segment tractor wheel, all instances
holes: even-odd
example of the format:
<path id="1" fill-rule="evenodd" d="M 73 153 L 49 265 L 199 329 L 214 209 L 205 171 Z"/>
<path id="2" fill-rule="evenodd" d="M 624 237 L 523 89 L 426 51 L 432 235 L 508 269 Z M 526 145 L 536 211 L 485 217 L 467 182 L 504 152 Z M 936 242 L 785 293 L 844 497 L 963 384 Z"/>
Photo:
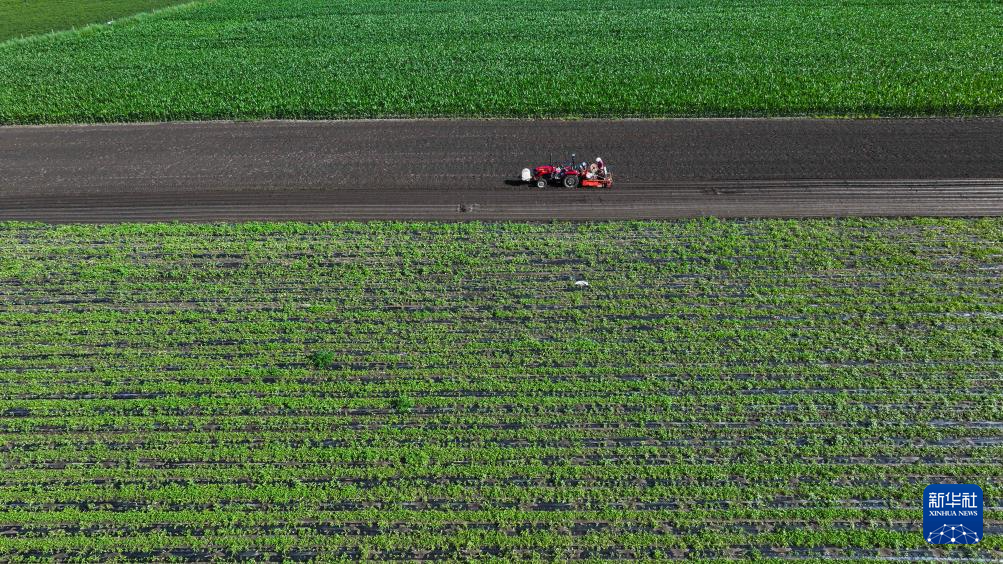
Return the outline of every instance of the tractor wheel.
<path id="1" fill-rule="evenodd" d="M 539 179 L 535 181 L 535 186 L 542 189 L 547 187 L 547 181 L 544 177 Z"/>
<path id="2" fill-rule="evenodd" d="M 579 177 L 574 175 L 569 175 L 564 177 L 563 182 L 564 187 L 571 189 L 578 187 L 579 183 Z"/>

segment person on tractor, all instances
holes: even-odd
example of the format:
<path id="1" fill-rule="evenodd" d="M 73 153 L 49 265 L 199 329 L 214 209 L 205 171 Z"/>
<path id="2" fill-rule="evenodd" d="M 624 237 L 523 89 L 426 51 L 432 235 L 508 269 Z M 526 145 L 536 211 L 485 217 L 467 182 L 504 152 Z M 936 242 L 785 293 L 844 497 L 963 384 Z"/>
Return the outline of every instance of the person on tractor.
<path id="1" fill-rule="evenodd" d="M 575 153 L 572 153 L 570 159 L 565 165 L 568 168 L 573 168 L 576 166 L 576 162 L 577 156 Z"/>
<path id="2" fill-rule="evenodd" d="M 596 177 L 600 179 L 604 179 L 608 177 L 609 171 L 601 157 L 596 157 L 595 161 L 596 173 Z"/>

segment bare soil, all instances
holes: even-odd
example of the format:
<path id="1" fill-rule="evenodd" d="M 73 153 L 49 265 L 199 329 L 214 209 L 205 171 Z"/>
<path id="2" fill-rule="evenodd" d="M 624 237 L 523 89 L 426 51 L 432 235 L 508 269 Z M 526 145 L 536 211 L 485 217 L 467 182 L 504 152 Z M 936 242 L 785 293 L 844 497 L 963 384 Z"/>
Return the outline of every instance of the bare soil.
<path id="1" fill-rule="evenodd" d="M 0 219 L 81 222 L 184 220 L 195 221 L 275 219 L 637 219 L 682 217 L 970 216 L 1003 214 L 1003 119 L 820 120 L 814 119 L 692 119 L 600 121 L 434 120 L 283 122 L 225 122 L 0 128 Z M 602 156 L 617 179 L 612 190 L 549 188 L 541 191 L 512 182 L 523 167 L 563 160 L 576 150 L 580 161 Z"/>

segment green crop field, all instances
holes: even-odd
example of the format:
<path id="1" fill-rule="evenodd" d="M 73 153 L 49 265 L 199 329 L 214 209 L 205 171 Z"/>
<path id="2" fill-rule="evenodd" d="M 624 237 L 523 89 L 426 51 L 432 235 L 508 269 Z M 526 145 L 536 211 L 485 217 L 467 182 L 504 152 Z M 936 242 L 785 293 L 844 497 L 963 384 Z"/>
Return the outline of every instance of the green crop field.
<path id="1" fill-rule="evenodd" d="M 1003 522 L 997 481 L 1003 477 L 1003 219 L 979 220 L 699 221 L 537 225 L 400 223 L 63 226 L 0 223 L 0 559 L 317 559 L 517 558 L 813 557 L 1003 559 Z M 931 549 L 920 535 L 922 489 L 931 482 L 973 482 L 985 489 L 986 536 L 979 545 Z"/>
<path id="2" fill-rule="evenodd" d="M 91 0 L 87 1 L 75 0 L 0 0 L 0 41 L 9 39 L 67 29 L 95 23 L 106 23 L 115 19 L 180 3 L 184 0 Z"/>
<path id="3" fill-rule="evenodd" d="M 463 116 L 560 117 L 811 115 L 1003 115 L 1003 3 L 996 0 L 883 0 L 861 1 L 801 0 L 720 1 L 702 0 L 449 0 L 431 3 L 425 0 L 210 0 L 100 28 L 0 45 L 0 123 L 209 119 Z"/>

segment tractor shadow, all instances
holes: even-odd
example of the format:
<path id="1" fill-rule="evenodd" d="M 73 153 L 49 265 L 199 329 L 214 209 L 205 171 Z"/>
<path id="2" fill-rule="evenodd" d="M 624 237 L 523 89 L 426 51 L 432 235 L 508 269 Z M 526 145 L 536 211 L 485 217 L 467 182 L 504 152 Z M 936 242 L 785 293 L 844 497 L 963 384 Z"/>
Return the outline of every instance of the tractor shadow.
<path id="1" fill-rule="evenodd" d="M 577 192 L 585 190 L 592 190 L 594 189 L 580 187 L 570 188 L 560 185 L 549 184 L 544 188 L 539 188 L 533 185 L 518 179 L 510 179 L 503 180 L 505 186 L 509 189 L 514 188 L 523 191 L 541 193 L 568 192 Z"/>

